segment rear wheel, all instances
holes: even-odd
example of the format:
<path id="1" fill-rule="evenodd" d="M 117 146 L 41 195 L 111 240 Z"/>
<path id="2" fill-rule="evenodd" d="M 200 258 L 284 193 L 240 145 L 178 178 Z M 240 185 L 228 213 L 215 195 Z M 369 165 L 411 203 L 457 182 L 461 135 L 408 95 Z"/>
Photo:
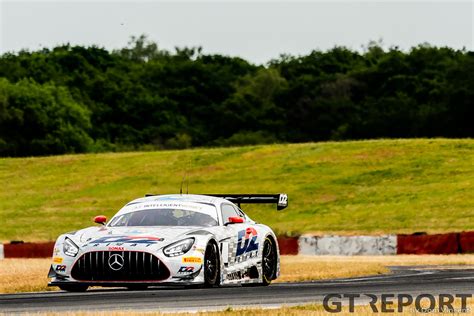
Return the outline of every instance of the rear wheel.
<path id="1" fill-rule="evenodd" d="M 65 285 L 60 285 L 58 286 L 61 290 L 71 292 L 85 292 L 88 288 L 88 286 L 87 285 L 75 284 L 63 284 Z"/>
<path id="2" fill-rule="evenodd" d="M 212 242 L 207 245 L 205 252 L 204 259 L 204 278 L 205 286 L 210 287 L 214 286 L 219 285 L 220 278 L 219 253 L 217 246 L 215 243 Z"/>
<path id="3" fill-rule="evenodd" d="M 277 264 L 277 257 L 276 248 L 272 239 L 267 237 L 264 243 L 262 257 L 262 285 L 269 285 L 274 278 L 276 272 Z"/>

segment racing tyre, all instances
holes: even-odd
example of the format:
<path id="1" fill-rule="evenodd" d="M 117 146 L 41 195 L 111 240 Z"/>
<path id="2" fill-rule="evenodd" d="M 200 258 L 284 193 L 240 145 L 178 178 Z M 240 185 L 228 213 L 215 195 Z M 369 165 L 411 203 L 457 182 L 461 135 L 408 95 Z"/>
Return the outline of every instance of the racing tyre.
<path id="1" fill-rule="evenodd" d="M 216 243 L 209 243 L 206 248 L 204 258 L 204 281 L 206 287 L 212 287 L 220 284 L 220 277 L 219 252 Z"/>
<path id="2" fill-rule="evenodd" d="M 264 243 L 262 257 L 262 281 L 264 281 L 260 284 L 265 286 L 269 285 L 274 278 L 276 272 L 277 264 L 277 257 L 276 248 L 274 244 L 273 240 L 267 237 Z"/>
<path id="3" fill-rule="evenodd" d="M 85 292 L 88 288 L 88 286 L 87 285 L 75 284 L 63 284 L 65 285 L 60 285 L 58 286 L 61 290 L 69 292 Z"/>

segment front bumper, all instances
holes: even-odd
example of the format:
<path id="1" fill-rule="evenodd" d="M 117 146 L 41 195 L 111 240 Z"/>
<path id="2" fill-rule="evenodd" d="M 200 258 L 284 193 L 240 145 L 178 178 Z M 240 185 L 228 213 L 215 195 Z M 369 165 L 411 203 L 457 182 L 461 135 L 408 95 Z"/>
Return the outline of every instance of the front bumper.
<path id="1" fill-rule="evenodd" d="M 185 285 L 188 284 L 199 284 L 204 282 L 202 270 L 203 262 L 202 253 L 196 252 L 177 257 L 165 258 L 154 253 L 139 251 L 113 251 L 100 250 L 96 251 L 91 251 L 80 254 L 77 258 L 61 258 L 61 265 L 53 262 L 47 276 L 52 279 L 48 286 L 56 286 L 68 284 L 77 284 L 93 286 L 115 286 L 177 284 Z M 120 269 L 113 269 L 118 267 L 113 265 L 118 254 L 120 258 L 121 265 Z"/>
<path id="2" fill-rule="evenodd" d="M 114 282 L 110 281 L 106 282 L 83 282 L 60 280 L 62 281 L 54 280 L 48 283 L 49 287 L 65 285 L 85 285 L 89 286 L 112 287 L 129 287 L 135 285 L 158 286 L 183 286 L 200 284 L 203 282 L 188 281 L 184 281 L 176 282 L 172 281 L 150 282 L 145 281 L 135 282 L 137 281 L 131 282 L 126 282 L 120 281 Z"/>

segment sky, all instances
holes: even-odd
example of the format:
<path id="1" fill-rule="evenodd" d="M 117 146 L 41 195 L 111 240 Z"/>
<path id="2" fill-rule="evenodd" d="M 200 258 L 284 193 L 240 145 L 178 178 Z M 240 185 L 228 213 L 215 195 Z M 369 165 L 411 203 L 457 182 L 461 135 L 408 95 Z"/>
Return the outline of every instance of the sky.
<path id="1" fill-rule="evenodd" d="M 396 46 L 405 50 L 423 43 L 460 49 L 474 50 L 474 0 L 454 1 L 398 0 L 390 1 L 382 0 L 373 1 L 338 0 L 326 1 L 316 0 L 275 2 L 270 0 L 250 1 L 222 0 L 218 2 L 206 2 L 197 0 L 179 1 L 116 1 L 64 0 L 60 1 L 22 0 L 0 0 L 0 53 L 15 52 L 22 49 L 35 50 L 67 43 L 75 45 L 96 45 L 111 50 L 126 46 L 132 35 L 146 34 L 163 49 L 172 50 L 176 47 L 202 46 L 204 53 L 215 53 L 241 57 L 259 65 L 283 54 L 304 55 L 315 49 L 326 50 L 336 46 L 342 46 L 361 51 L 369 42 L 382 40 L 384 47 Z"/>

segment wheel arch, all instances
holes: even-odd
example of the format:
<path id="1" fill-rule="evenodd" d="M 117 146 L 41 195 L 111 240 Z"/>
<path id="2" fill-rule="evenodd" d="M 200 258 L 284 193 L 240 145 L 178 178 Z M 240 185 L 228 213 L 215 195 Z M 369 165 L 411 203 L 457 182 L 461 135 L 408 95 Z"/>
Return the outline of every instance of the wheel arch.
<path id="1" fill-rule="evenodd" d="M 208 239 L 207 243 L 215 243 L 218 247 L 219 249 L 219 244 L 216 238 L 214 237 L 216 236 L 212 236 Z"/>

